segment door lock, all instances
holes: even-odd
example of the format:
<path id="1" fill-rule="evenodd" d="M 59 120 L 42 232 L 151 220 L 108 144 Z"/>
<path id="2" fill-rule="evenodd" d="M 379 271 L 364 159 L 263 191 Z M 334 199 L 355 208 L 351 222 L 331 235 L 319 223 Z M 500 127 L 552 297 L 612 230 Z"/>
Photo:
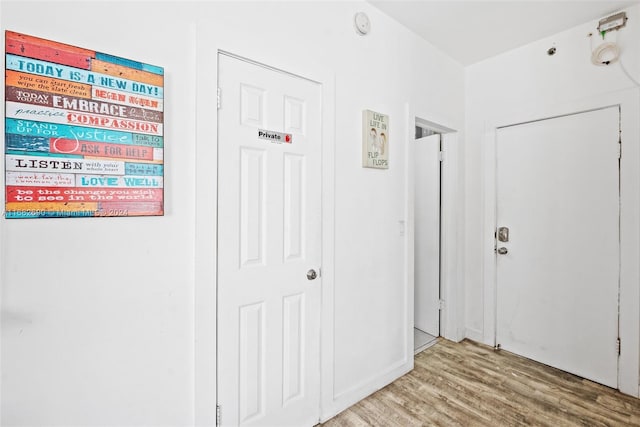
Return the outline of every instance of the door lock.
<path id="1" fill-rule="evenodd" d="M 310 269 L 307 273 L 307 279 L 310 280 L 315 280 L 317 277 L 317 273 L 314 269 Z"/>
<path id="2" fill-rule="evenodd" d="M 502 255 L 504 255 L 508 253 L 508 249 L 505 247 L 501 247 L 497 249 L 497 252 Z"/>
<path id="3" fill-rule="evenodd" d="M 498 240 L 501 242 L 509 242 L 509 228 L 507 227 L 501 227 L 499 228 L 498 229 Z"/>

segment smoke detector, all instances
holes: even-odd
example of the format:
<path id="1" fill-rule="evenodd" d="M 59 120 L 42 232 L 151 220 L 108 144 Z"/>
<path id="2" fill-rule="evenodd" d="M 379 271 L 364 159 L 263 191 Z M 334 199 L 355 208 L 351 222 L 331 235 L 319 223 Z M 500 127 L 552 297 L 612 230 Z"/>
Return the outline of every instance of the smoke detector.
<path id="1" fill-rule="evenodd" d="M 359 35 L 365 35 L 369 33 L 371 25 L 368 16 L 363 12 L 357 12 L 354 17 L 354 24 L 356 31 Z"/>

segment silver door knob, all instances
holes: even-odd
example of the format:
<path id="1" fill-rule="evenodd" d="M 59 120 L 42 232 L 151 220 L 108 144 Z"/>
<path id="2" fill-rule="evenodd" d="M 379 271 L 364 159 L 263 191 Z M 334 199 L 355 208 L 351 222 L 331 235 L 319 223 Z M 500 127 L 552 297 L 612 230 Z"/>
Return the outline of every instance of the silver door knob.
<path id="1" fill-rule="evenodd" d="M 504 255 L 508 253 L 508 249 L 505 247 L 501 247 L 497 249 L 497 252 L 502 255 Z"/>
<path id="2" fill-rule="evenodd" d="M 314 269 L 310 269 L 307 273 L 307 279 L 309 280 L 313 280 L 317 278 L 317 274 L 315 270 Z"/>

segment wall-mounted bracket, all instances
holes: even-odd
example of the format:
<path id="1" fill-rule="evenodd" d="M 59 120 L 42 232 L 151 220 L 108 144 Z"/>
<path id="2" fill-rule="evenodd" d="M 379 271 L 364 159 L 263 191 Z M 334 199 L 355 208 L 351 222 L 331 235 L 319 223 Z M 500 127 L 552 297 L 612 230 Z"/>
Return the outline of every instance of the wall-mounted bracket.
<path id="1" fill-rule="evenodd" d="M 611 31 L 618 30 L 626 26 L 627 18 L 626 12 L 621 12 L 602 19 L 599 21 L 598 30 L 604 36 L 605 33 Z"/>

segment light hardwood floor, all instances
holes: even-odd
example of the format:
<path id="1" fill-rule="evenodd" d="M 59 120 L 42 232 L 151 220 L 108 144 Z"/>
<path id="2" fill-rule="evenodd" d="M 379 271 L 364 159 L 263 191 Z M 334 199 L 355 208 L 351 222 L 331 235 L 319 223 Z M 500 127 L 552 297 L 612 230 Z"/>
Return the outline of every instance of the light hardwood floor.
<path id="1" fill-rule="evenodd" d="M 416 356 L 414 370 L 323 424 L 324 427 L 352 426 L 529 426 L 640 426 L 640 400 L 609 388 L 504 351 L 495 351 L 490 347 L 466 340 L 458 344 L 440 339 L 438 343 Z"/>

